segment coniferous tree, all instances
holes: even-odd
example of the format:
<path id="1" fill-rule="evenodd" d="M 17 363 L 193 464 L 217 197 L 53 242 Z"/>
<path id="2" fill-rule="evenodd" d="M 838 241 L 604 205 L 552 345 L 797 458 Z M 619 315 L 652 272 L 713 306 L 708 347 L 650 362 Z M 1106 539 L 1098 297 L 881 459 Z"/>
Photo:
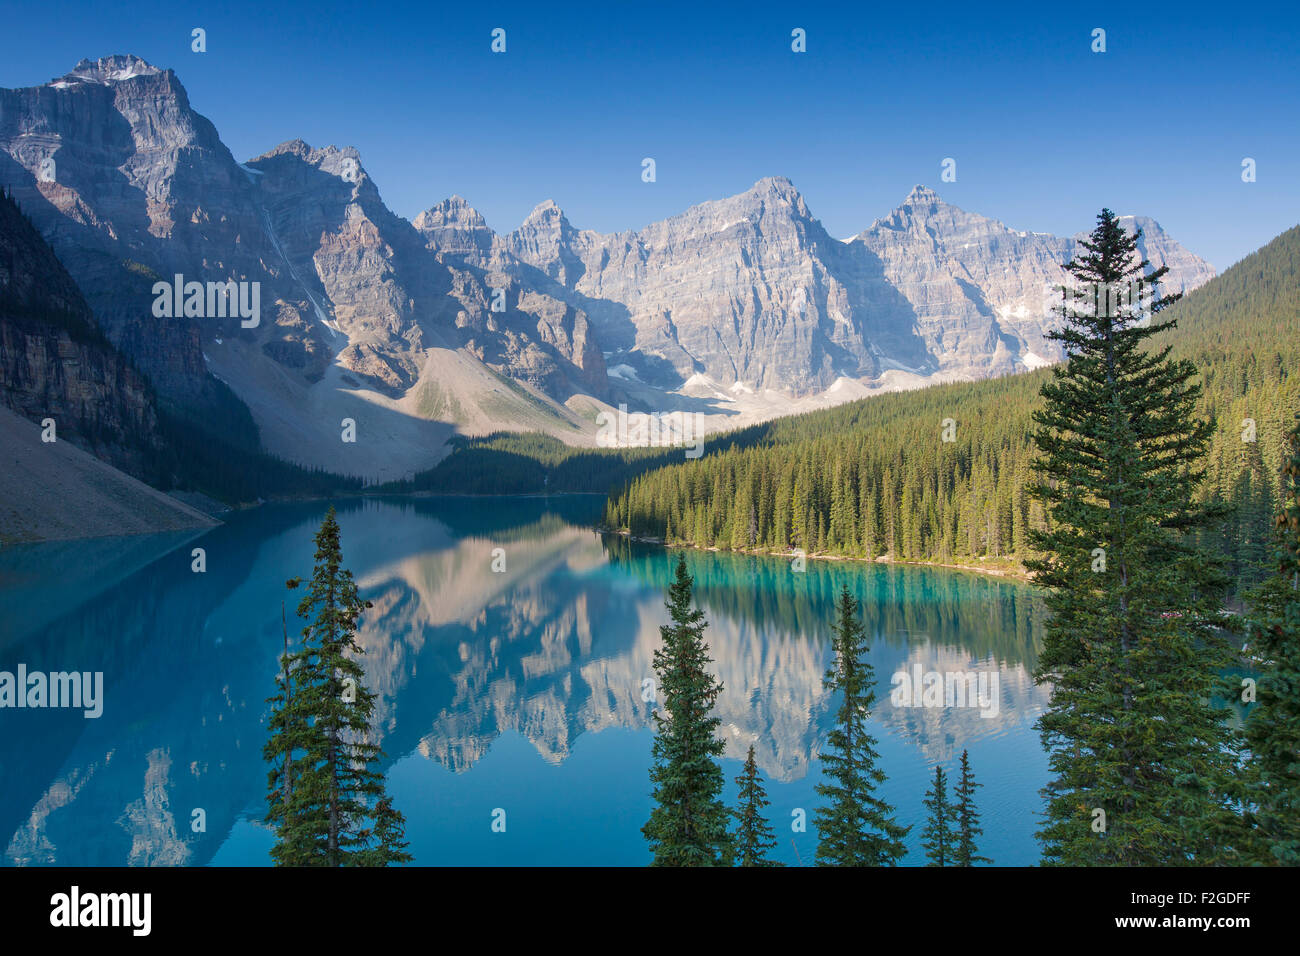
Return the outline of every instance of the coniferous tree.
<path id="1" fill-rule="evenodd" d="M 867 732 L 867 723 L 874 700 L 874 670 L 867 658 L 866 634 L 857 616 L 857 603 L 844 587 L 839 599 L 833 641 L 836 660 L 824 677 L 824 686 L 833 694 L 842 694 L 835 725 L 828 737 L 828 746 L 821 756 L 827 781 L 817 785 L 816 792 L 830 803 L 815 810 L 814 819 L 818 831 L 817 864 L 835 866 L 868 866 L 893 865 L 907 853 L 902 841 L 911 828 L 899 826 L 893 819 L 894 809 L 875 794 L 887 776 L 876 765 L 879 758 L 875 750 L 876 739 Z"/>
<path id="2" fill-rule="evenodd" d="M 356 620 L 371 603 L 360 599 L 350 571 L 342 567 L 339 527 L 331 506 L 316 536 L 315 568 L 307 592 L 298 607 L 298 615 L 307 620 L 298 649 L 284 655 L 269 725 L 271 734 L 263 753 L 270 763 L 267 822 L 277 826 L 277 841 L 270 854 L 277 865 L 318 866 L 379 866 L 411 860 L 402 841 L 404 821 L 385 793 L 383 776 L 371 766 L 384 756 L 378 746 L 367 742 L 375 697 L 363 685 L 364 671 L 354 656 L 365 652 L 355 641 Z M 291 590 L 303 583 L 297 577 L 286 583 Z"/>
<path id="3" fill-rule="evenodd" d="M 708 672 L 712 663 L 703 635 L 706 624 L 703 612 L 692 605 L 693 580 L 688 573 L 684 556 L 680 556 L 666 603 L 672 623 L 661 627 L 662 647 L 654 651 L 653 662 L 663 700 L 663 712 L 656 708 L 652 715 L 656 725 L 651 773 L 655 806 L 642 830 L 654 855 L 653 866 L 731 866 L 731 842 L 727 827 L 730 815 L 721 798 L 725 777 L 716 759 L 724 750 L 724 742 L 716 736 L 720 720 L 712 711 L 723 685 Z"/>
<path id="4" fill-rule="evenodd" d="M 941 767 L 936 766 L 934 779 L 923 802 L 929 814 L 921 835 L 929 866 L 943 867 L 954 864 L 955 846 L 954 842 L 955 832 L 958 825 L 957 807 L 949 800 L 946 775 Z"/>
<path id="5" fill-rule="evenodd" d="M 1035 412 L 1038 479 L 1029 491 L 1046 505 L 1051 527 L 1031 531 L 1031 542 L 1044 556 L 1026 563 L 1045 587 L 1051 613 L 1035 678 L 1054 686 L 1050 706 L 1038 723 L 1054 776 L 1045 789 L 1046 821 L 1039 832 L 1046 864 L 1154 865 L 1214 861 L 1220 850 L 1212 834 L 1224 823 L 1231 757 L 1223 711 L 1209 705 L 1217 672 L 1231 661 L 1226 642 L 1217 630 L 1227 581 L 1219 556 L 1197 545 L 1196 533 L 1222 519 L 1224 508 L 1196 501 L 1212 426 L 1195 414 L 1200 391 L 1193 364 L 1148 347 L 1148 339 L 1174 326 L 1157 315 L 1173 298 L 1154 294 L 1166 267 L 1147 273 L 1137 243 L 1108 209 L 1103 211 L 1081 254 L 1065 266 L 1079 286 L 1065 291 L 1064 326 L 1049 336 L 1063 344 L 1068 359 L 1041 388 L 1045 407 Z"/>
<path id="6" fill-rule="evenodd" d="M 1300 425 L 1288 433 L 1289 459 L 1285 467 L 1281 513 L 1277 517 L 1274 571 L 1255 595 L 1247 635 L 1248 646 L 1263 670 L 1257 682 L 1258 702 L 1246 720 L 1246 738 L 1251 760 L 1247 770 L 1249 822 L 1252 828 L 1249 854 L 1250 861 L 1270 865 L 1300 866 Z"/>
<path id="7" fill-rule="evenodd" d="M 984 832 L 979 824 L 980 815 L 974 803 L 974 791 L 983 785 L 975 781 L 969 765 L 968 752 L 963 748 L 960 766 L 960 776 L 954 792 L 958 822 L 957 842 L 953 856 L 955 866 L 968 867 L 980 862 L 992 863 L 991 859 L 978 854 L 977 839 Z"/>
<path id="8" fill-rule="evenodd" d="M 751 743 L 742 773 L 734 780 L 739 788 L 739 810 L 735 812 L 737 831 L 734 839 L 736 864 L 743 867 L 768 867 L 781 866 L 781 862 L 769 860 L 765 853 L 777 845 L 772 829 L 763 813 L 764 808 L 770 805 L 756 762 L 754 748 Z"/>
<path id="9" fill-rule="evenodd" d="M 1273 507 L 1261 451 L 1258 441 L 1241 441 L 1242 448 L 1238 473 L 1228 495 L 1233 511 L 1230 534 L 1224 536 L 1232 558 L 1231 568 L 1232 576 L 1242 591 L 1255 590 L 1268 575 L 1269 555 L 1269 540 L 1265 530 L 1272 525 Z"/>

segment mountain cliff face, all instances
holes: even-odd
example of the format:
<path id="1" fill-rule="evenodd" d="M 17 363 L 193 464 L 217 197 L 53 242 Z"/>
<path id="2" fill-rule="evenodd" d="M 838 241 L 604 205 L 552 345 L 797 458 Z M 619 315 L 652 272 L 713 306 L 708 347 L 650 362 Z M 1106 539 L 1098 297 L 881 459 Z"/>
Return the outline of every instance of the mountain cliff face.
<path id="1" fill-rule="evenodd" d="M 827 388 L 839 378 L 878 379 L 890 369 L 916 376 L 973 379 L 1030 368 L 1061 357 L 1043 337 L 1054 324 L 1051 289 L 1067 279 L 1061 266 L 1076 252 L 1075 240 L 1021 232 L 943 202 L 932 190 L 918 186 L 893 213 L 845 244 L 831 239 L 788 179 L 765 179 L 737 197 L 703 204 L 640 231 L 607 236 L 573 229 L 554 204 L 542 204 L 505 242 L 508 248 L 583 299 L 618 303 L 623 309 L 588 307 L 603 341 L 622 350 L 611 362 L 627 363 L 643 377 L 669 386 L 676 383 L 654 376 L 655 364 L 668 363 L 682 380 L 700 372 L 725 385 L 784 390 L 796 395 Z M 1126 216 L 1128 225 L 1144 229 L 1143 250 L 1154 266 L 1170 265 L 1165 292 L 1186 291 L 1214 277 L 1213 268 L 1172 241 L 1153 220 Z"/>
<path id="2" fill-rule="evenodd" d="M 341 348 L 337 363 L 397 394 L 406 393 L 420 377 L 423 351 L 434 346 L 466 349 L 486 364 L 561 400 L 582 386 L 595 395 L 605 390 L 600 355 L 589 346 L 585 318 L 546 296 L 507 289 L 504 312 L 492 312 L 493 289 L 504 285 L 486 273 L 444 261 L 430 251 L 419 228 L 388 211 L 354 149 L 313 149 L 297 139 L 247 163 L 255 184 L 255 199 L 266 214 L 266 227 L 294 279 L 301 283 L 330 336 L 311 343 L 314 356 L 329 362 L 328 339 Z"/>
<path id="3" fill-rule="evenodd" d="M 248 183 L 210 122 L 193 111 L 175 75 L 130 56 L 80 62 L 71 73 L 42 87 L 0 91 L 0 173 L 73 275 L 110 338 L 133 358 L 163 393 L 189 402 L 201 399 L 207 386 L 199 325 L 192 319 L 155 319 L 151 310 L 153 281 L 179 272 L 195 279 L 250 278 L 264 255 Z"/>
<path id="4" fill-rule="evenodd" d="M 906 327 L 887 327 L 875 321 L 879 300 L 889 298 L 878 263 L 832 239 L 812 216 L 802 196 L 786 178 L 770 178 L 729 199 L 700 204 L 675 217 L 637 231 L 608 236 L 573 229 L 555 204 L 542 204 L 504 242 L 511 252 L 565 286 L 575 299 L 604 301 L 609 306 L 589 309 L 602 340 L 646 380 L 671 387 L 700 372 L 722 383 L 801 393 L 830 386 L 838 377 L 874 377 L 882 370 L 876 356 L 883 349 L 924 365 L 919 342 Z M 675 371 L 677 381 L 661 373 Z"/>
<path id="5" fill-rule="evenodd" d="M 1002 374 L 1059 360 L 1063 356 L 1044 336 L 1057 323 L 1050 310 L 1055 300 L 1051 290 L 1068 280 L 1061 266 L 1077 253 L 1076 239 L 1022 232 L 944 202 L 934 191 L 918 185 L 894 212 L 873 224 L 848 244 L 869 250 L 883 265 L 885 278 L 905 298 L 910 314 L 898 314 L 899 322 L 910 318 L 939 370 L 967 379 Z M 1127 229 L 1142 228 L 1141 250 L 1155 268 L 1168 264 L 1171 269 L 1160 290 L 1164 293 L 1189 291 L 1214 277 L 1214 268 L 1178 245 L 1151 219 L 1124 216 Z"/>
<path id="6" fill-rule="evenodd" d="M 0 403 L 33 422 L 54 419 L 57 438 L 69 440 L 139 477 L 152 477 L 145 460 L 163 445 L 148 381 L 103 337 L 81 293 L 49 247 L 9 197 L 0 197 Z"/>
<path id="7" fill-rule="evenodd" d="M 240 165 L 207 120 L 193 110 L 175 74 L 126 55 L 79 63 L 71 73 L 40 87 L 0 91 L 0 173 L 62 259 L 109 336 L 173 403 L 200 410 L 224 381 L 250 407 L 267 451 L 323 468 L 387 479 L 433 465 L 454 431 L 542 430 L 576 443 L 593 443 L 595 413 L 625 400 L 635 409 L 705 411 L 709 430 L 844 401 L 875 391 L 1002 374 L 1059 358 L 1043 337 L 1053 324 L 1047 287 L 1061 280 L 1075 240 L 1016 230 L 943 202 L 933 191 L 918 186 L 895 211 L 847 242 L 830 237 L 789 179 L 769 178 L 730 198 L 706 202 L 643 229 L 607 235 L 576 228 L 553 201 L 542 202 L 515 231 L 498 235 L 465 199 L 452 195 L 409 222 L 388 210 L 356 151 L 290 141 Z M 156 316 L 153 289 L 178 275 L 186 281 L 256 283 L 261 292 L 258 322 L 207 315 Z M 1165 291 L 1192 289 L 1214 275 L 1211 267 L 1179 246 L 1152 220 L 1136 217 L 1148 259 L 1172 267 Z M 353 455 L 339 447 L 339 422 L 354 418 L 370 451 Z"/>
<path id="8" fill-rule="evenodd" d="M 505 288 L 505 311 L 493 312 L 493 276 L 441 262 L 411 224 L 389 212 L 354 149 L 313 149 L 300 141 L 291 141 L 243 165 L 236 162 L 210 122 L 193 110 L 175 74 L 128 55 L 81 62 L 72 72 L 41 87 L 0 91 L 0 171 L 79 284 L 110 339 L 132 358 L 168 399 L 194 409 L 213 397 L 216 376 L 229 383 L 254 412 L 266 449 L 304 463 L 351 472 L 357 468 L 338 460 L 339 422 L 375 408 L 418 420 L 410 426 L 374 412 L 363 437 L 409 447 L 396 466 L 406 473 L 437 462 L 449 429 L 420 429 L 417 421 L 459 404 L 463 413 L 449 423 L 479 431 L 535 417 L 559 431 L 576 432 L 581 418 L 562 404 L 575 395 L 602 396 L 608 389 L 602 358 L 582 312 L 531 289 Z M 257 284 L 261 313 L 247 326 L 239 316 L 155 315 L 154 286 L 178 275 L 186 282 Z"/>
<path id="9" fill-rule="evenodd" d="M 213 523 L 210 519 L 142 482 L 166 482 L 167 444 L 161 429 L 151 384 L 103 335 L 79 289 L 44 240 L 8 195 L 0 195 L 0 447 L 5 451 L 0 476 L 0 543 L 143 533 L 204 527 Z M 52 421 L 54 442 L 45 424 Z"/>

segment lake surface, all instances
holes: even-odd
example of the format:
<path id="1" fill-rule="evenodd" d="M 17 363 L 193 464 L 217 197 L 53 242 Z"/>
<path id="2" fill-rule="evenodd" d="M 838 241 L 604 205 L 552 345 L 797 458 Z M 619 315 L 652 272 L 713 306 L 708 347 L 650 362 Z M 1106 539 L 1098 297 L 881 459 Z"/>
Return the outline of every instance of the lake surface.
<path id="1" fill-rule="evenodd" d="M 344 559 L 372 606 L 358 629 L 391 795 L 406 819 L 409 848 L 418 864 L 646 864 L 650 857 L 639 830 L 649 814 L 650 703 L 644 697 L 676 552 L 592 532 L 602 497 L 368 499 L 338 502 Z M 262 822 L 268 771 L 262 760 L 267 706 L 283 641 L 282 602 L 295 639 L 298 592 L 285 591 L 286 578 L 310 574 L 322 503 L 295 503 L 238 513 L 210 532 L 11 547 L 0 551 L 0 670 L 103 672 L 103 716 L 90 720 L 78 709 L 0 709 L 0 859 L 7 865 L 263 865 L 274 837 Z M 958 571 L 812 560 L 798 573 L 788 560 L 687 551 L 716 672 L 726 687 L 719 700 L 728 802 L 750 743 L 768 786 L 778 858 L 789 864 L 813 862 L 819 755 L 837 703 L 823 691 L 834 597 L 845 584 L 862 603 L 878 685 L 872 725 L 888 781 L 882 793 L 912 830 L 906 864 L 918 864 L 923 795 L 936 763 L 951 771 L 967 747 L 980 789 L 985 854 L 1001 865 L 1032 865 L 1039 855 L 1034 833 L 1048 766 L 1033 725 L 1048 696 L 1031 679 L 1044 610 L 1034 592 L 1023 584 Z M 935 707 L 891 701 L 891 678 L 900 671 L 920 686 L 926 673 L 983 675 L 985 696 Z M 193 548 L 205 549 L 206 572 L 191 571 Z M 802 810 L 808 828 L 793 829 Z"/>

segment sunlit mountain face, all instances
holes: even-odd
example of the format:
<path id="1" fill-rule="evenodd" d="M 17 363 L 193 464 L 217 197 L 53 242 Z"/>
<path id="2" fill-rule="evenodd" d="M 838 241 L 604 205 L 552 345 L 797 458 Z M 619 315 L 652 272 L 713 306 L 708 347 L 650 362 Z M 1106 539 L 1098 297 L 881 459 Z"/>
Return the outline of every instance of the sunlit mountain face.
<path id="1" fill-rule="evenodd" d="M 284 116 L 262 124 L 284 132 L 254 156 L 235 157 L 223 137 L 241 137 L 250 116 L 221 129 L 195 108 L 181 79 L 192 64 L 155 64 L 124 54 L 84 60 L 48 83 L 0 90 L 0 176 L 81 289 L 98 325 L 167 400 L 205 418 L 231 390 L 255 421 L 263 450 L 294 462 L 376 480 L 397 479 L 432 467 L 450 451 L 449 438 L 525 428 L 580 445 L 599 443 L 594 418 L 619 406 L 700 414 L 705 431 L 720 431 L 889 391 L 1006 375 L 1060 360 L 1054 292 L 1080 239 L 1011 227 L 988 209 L 973 212 L 950 201 L 961 192 L 943 179 L 945 195 L 919 184 L 843 240 L 830 235 L 797 186 L 776 167 L 758 181 L 726 175 L 732 189 L 643 226 L 607 233 L 585 228 L 544 195 L 517 228 L 495 231 L 467 198 L 433 192 L 410 222 L 390 208 L 367 161 L 383 167 L 395 158 L 298 140 Z M 1216 270 L 1145 214 L 1123 218 L 1124 229 L 1142 232 L 1141 255 L 1169 272 L 1161 284 L 1166 293 L 1189 291 L 1211 280 Z M 257 317 L 246 310 L 155 308 L 158 281 L 256 285 Z M 340 453 L 334 422 L 352 416 L 367 436 L 367 454 Z M 345 109 L 327 128 L 350 123 Z"/>
<path id="2" fill-rule="evenodd" d="M 639 829 L 648 812 L 653 668 L 673 554 L 589 530 L 602 499 L 570 498 L 367 500 L 338 504 L 345 561 L 372 606 L 359 622 L 367 684 L 378 696 L 374 727 L 397 806 L 405 815 L 416 862 L 643 863 L 648 856 Z M 0 669 L 103 671 L 103 715 L 93 720 L 74 710 L 10 710 L 0 750 L 0 839 L 9 865 L 267 863 L 265 724 L 279 653 L 301 628 L 286 578 L 309 573 L 322 504 L 266 506 L 196 538 L 142 539 L 135 570 L 120 579 L 98 579 L 77 567 L 83 556 L 49 544 L 7 550 L 0 562 L 0 605 L 8 609 L 0 639 Z M 861 601 L 877 680 L 873 723 L 889 778 L 886 791 L 906 823 L 919 818 L 926 778 L 935 762 L 951 767 L 966 747 L 984 784 L 990 848 L 997 863 L 1033 862 L 1032 803 L 1047 771 L 1032 725 L 1048 693 L 1030 680 L 1042 610 L 1030 589 L 1015 583 L 948 571 L 813 561 L 800 573 L 787 561 L 692 551 L 687 557 L 722 693 L 717 708 L 729 781 L 751 743 L 770 787 L 782 858 L 810 860 L 816 835 L 785 823 L 817 804 L 818 756 L 836 704 L 823 688 L 834 597 L 844 585 Z M 32 569 L 82 583 L 65 597 L 23 604 L 13 596 Z M 969 699 L 924 701 L 930 675 L 970 682 Z M 490 831 L 491 813 L 501 808 L 510 822 L 504 834 Z M 192 548 L 205 548 L 207 571 L 192 571 Z"/>

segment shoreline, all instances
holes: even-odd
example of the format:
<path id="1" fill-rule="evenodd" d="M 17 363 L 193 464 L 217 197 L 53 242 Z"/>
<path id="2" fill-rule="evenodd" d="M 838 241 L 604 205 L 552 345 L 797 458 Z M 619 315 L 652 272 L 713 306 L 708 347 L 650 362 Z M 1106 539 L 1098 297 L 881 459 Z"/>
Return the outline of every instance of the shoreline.
<path id="1" fill-rule="evenodd" d="M 806 554 L 807 560 L 841 561 L 865 564 L 886 564 L 897 566 L 927 567 L 966 571 L 992 577 L 1009 579 L 1030 585 L 1034 584 L 1032 576 L 1022 568 L 1007 566 L 993 566 L 983 567 L 976 565 L 947 563 L 936 561 L 902 561 L 883 556 L 871 559 L 829 554 Z M 738 550 L 715 547 L 706 548 L 683 543 L 667 543 L 663 539 L 650 536 L 633 535 L 629 532 L 597 527 L 599 533 L 616 534 L 641 543 L 646 543 L 666 548 L 688 548 L 692 550 L 755 557 L 769 556 L 789 559 L 795 556 L 790 552 L 763 550 Z"/>

